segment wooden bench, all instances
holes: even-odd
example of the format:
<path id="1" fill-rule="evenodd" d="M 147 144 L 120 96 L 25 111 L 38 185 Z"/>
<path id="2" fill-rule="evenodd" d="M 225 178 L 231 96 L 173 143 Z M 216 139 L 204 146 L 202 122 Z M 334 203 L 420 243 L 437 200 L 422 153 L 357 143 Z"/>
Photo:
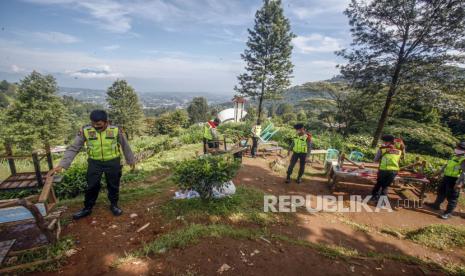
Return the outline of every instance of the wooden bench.
<path id="1" fill-rule="evenodd" d="M 12 146 L 9 144 L 5 144 L 6 155 L 0 155 L 0 159 L 4 159 L 8 161 L 9 168 L 10 170 L 10 174 L 7 178 L 0 182 L 0 191 L 8 190 L 25 189 L 36 189 L 42 187 L 44 184 L 44 179 L 47 173 L 41 170 L 40 162 L 45 158 L 46 158 L 48 169 L 51 170 L 53 169 L 53 162 L 50 147 L 46 145 L 45 153 L 40 153 L 39 151 L 35 151 L 30 155 L 13 155 Z M 23 160 L 31 159 L 34 167 L 34 172 L 26 172 L 18 173 L 16 167 L 15 160 Z"/>

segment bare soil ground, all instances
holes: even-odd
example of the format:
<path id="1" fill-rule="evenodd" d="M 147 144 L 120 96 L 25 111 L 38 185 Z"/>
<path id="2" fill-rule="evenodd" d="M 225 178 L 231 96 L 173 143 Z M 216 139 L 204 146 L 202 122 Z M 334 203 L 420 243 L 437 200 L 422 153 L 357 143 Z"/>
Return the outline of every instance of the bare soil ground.
<path id="1" fill-rule="evenodd" d="M 216 275 L 345 275 L 351 273 L 367 275 L 442 275 L 443 273 L 414 264 L 386 259 L 329 259 L 312 248 L 273 240 L 269 242 L 261 240 L 237 240 L 229 238 L 207 238 L 184 249 L 174 249 L 167 252 L 139 260 L 130 261 L 115 267 L 114 263 L 127 253 L 141 248 L 145 242 L 153 241 L 161 235 L 183 227 L 183 223 L 177 220 L 167 222 L 156 212 L 150 212 L 154 208 L 158 208 L 171 199 L 176 187 L 171 187 L 159 194 L 141 198 L 121 205 L 125 212 L 121 217 L 113 217 L 105 204 L 98 204 L 91 216 L 68 224 L 64 229 L 64 235 L 69 235 L 75 238 L 77 253 L 66 259 L 58 271 L 34 273 L 38 275 Z M 412 229 L 434 223 L 465 224 L 465 220 L 459 216 L 446 221 L 440 220 L 435 212 L 427 209 L 417 210 L 400 208 L 391 213 L 315 213 L 299 212 L 291 225 L 271 225 L 268 230 L 276 234 L 281 234 L 310 242 L 351 248 L 363 253 L 373 252 L 387 254 L 393 253 L 418 257 L 443 264 L 451 262 L 465 265 L 465 252 L 461 250 L 440 251 L 388 235 L 382 234 L 380 230 L 387 227 L 399 229 Z M 294 183 L 286 186 L 282 175 L 271 170 L 268 163 L 277 157 L 244 159 L 243 167 L 233 181 L 237 185 L 251 186 L 270 194 L 280 195 L 305 194 L 320 195 L 331 194 L 327 187 L 325 176 L 307 174 L 301 186 Z M 357 187 L 356 192 L 362 195 L 369 194 L 371 186 Z M 81 205 L 72 205 L 67 212 L 67 217 L 79 209 Z M 351 191 L 349 186 L 333 194 L 347 194 Z M 146 182 L 152 182 L 154 186 L 160 179 L 156 177 Z M 137 233 L 137 229 L 150 222 L 148 227 Z M 357 224 L 367 228 L 363 232 Z M 395 200 L 397 195 L 392 194 L 390 199 Z M 138 215 L 134 219 L 129 216 L 134 213 Z M 459 215 L 463 214 L 463 210 L 458 210 Z"/>

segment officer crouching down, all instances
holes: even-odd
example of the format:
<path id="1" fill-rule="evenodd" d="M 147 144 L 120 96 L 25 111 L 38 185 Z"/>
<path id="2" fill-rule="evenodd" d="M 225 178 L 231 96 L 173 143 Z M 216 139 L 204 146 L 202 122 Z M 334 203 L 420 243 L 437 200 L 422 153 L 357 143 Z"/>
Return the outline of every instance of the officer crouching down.
<path id="1" fill-rule="evenodd" d="M 108 196 L 110 203 L 110 209 L 114 216 L 120 216 L 123 212 L 118 206 L 120 179 L 122 174 L 121 155 L 121 149 L 127 162 L 133 170 L 135 166 L 135 159 L 127 140 L 120 128 L 109 124 L 107 113 L 102 110 L 93 110 L 90 115 L 91 124 L 82 128 L 76 137 L 74 143 L 67 148 L 63 158 L 59 164 L 55 169 L 56 173 L 69 168 L 73 160 L 85 144 L 88 156 L 87 183 L 87 187 L 85 193 L 84 208 L 73 215 L 73 219 L 79 219 L 90 215 L 98 197 L 101 184 L 102 175 L 105 174 L 107 186 Z"/>

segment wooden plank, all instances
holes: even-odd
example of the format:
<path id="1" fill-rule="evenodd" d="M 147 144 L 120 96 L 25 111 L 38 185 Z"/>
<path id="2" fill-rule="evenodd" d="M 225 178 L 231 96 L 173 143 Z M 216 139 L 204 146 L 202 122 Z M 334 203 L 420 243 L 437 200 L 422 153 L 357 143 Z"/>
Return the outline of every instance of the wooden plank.
<path id="1" fill-rule="evenodd" d="M 15 242 L 16 241 L 14 238 L 13 240 L 9 240 L 3 241 L 0 242 L 0 265 L 2 264 L 5 258 L 8 254 L 11 248 Z"/>
<path id="2" fill-rule="evenodd" d="M 40 246 L 27 249 L 14 251 L 9 251 L 11 252 L 7 255 L 10 256 L 17 256 L 22 255 L 26 253 L 28 253 L 42 249 L 43 249 L 49 246 L 47 245 L 44 245 Z"/>
<path id="3" fill-rule="evenodd" d="M 41 193 L 39 197 L 39 202 L 45 202 L 48 200 L 49 196 L 51 190 L 53 185 L 54 172 L 52 169 L 47 176 L 46 176 L 44 185 Z"/>
<path id="4" fill-rule="evenodd" d="M 56 260 L 59 258 L 50 258 L 52 259 L 41 260 L 28 263 L 22 264 L 16 266 L 8 267 L 0 269 L 0 274 L 5 273 L 10 273 L 15 271 L 24 269 L 51 262 Z"/>

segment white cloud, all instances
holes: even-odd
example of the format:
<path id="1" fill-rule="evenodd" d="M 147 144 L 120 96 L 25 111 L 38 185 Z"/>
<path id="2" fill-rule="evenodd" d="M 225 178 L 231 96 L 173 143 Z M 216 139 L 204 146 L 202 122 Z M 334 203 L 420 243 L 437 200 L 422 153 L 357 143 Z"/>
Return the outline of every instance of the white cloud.
<path id="1" fill-rule="evenodd" d="M 124 76 L 120 73 L 116 73 L 111 71 L 110 66 L 106 65 L 101 65 L 94 68 L 84 68 L 74 72 L 67 72 L 69 76 L 76 78 L 93 79 L 114 79 L 123 77 Z"/>
<path id="2" fill-rule="evenodd" d="M 251 7 L 245 3 L 238 1 L 210 0 L 200 0 L 196 1 L 188 0 L 173 0 L 169 1 L 159 0 L 137 0 L 133 1 L 125 0 L 121 1 L 113 0 L 102 0 L 98 1 L 90 0 L 24 0 L 33 3 L 45 5 L 59 5 L 75 9 L 84 12 L 89 17 L 78 19 L 82 22 L 93 24 L 102 29 L 117 33 L 125 33 L 130 31 L 132 27 L 132 18 L 140 18 L 157 23 L 157 27 L 169 30 L 183 29 L 187 27 L 191 27 L 194 25 L 186 23 L 227 25 L 241 25 L 253 21 L 253 15 L 257 7 Z"/>
<path id="3" fill-rule="evenodd" d="M 313 34 L 306 36 L 299 36 L 295 37 L 292 42 L 294 46 L 298 52 L 306 54 L 316 52 L 333 52 L 342 48 L 341 44 L 339 39 L 321 35 L 322 34 Z"/>
<path id="4" fill-rule="evenodd" d="M 284 5 L 288 7 L 291 13 L 301 20 L 305 20 L 316 16 L 332 14 L 341 13 L 349 6 L 350 0 L 284 0 Z"/>
<path id="5" fill-rule="evenodd" d="M 105 46 L 102 48 L 106 51 L 111 51 L 116 50 L 120 48 L 120 45 L 118 45 L 114 44 L 116 45 L 111 45 Z"/>
<path id="6" fill-rule="evenodd" d="M 80 41 L 77 37 L 67 34 L 59 32 L 49 31 L 51 32 L 36 32 L 32 33 L 33 37 L 39 40 L 42 40 L 53 43 L 61 43 L 68 44 L 75 43 Z"/>
<path id="7" fill-rule="evenodd" d="M 26 69 L 19 66 L 15 64 L 12 64 L 10 68 L 12 69 L 10 70 L 16 73 L 19 73 L 27 71 L 26 70 Z"/>

